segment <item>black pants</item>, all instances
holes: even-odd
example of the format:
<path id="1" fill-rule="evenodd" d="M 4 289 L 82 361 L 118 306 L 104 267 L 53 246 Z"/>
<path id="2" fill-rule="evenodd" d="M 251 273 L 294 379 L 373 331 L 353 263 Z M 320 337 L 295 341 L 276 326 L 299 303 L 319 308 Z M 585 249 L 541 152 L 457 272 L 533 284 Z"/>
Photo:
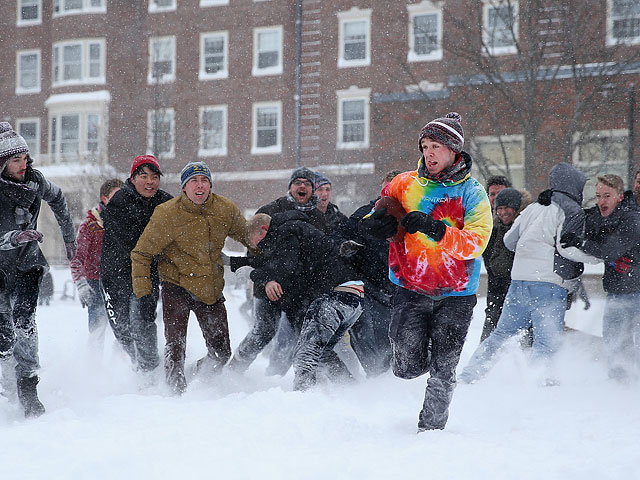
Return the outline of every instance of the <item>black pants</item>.
<path id="1" fill-rule="evenodd" d="M 480 339 L 481 342 L 486 339 L 497 326 L 502 310 L 508 290 L 508 283 L 506 287 L 495 288 L 489 287 L 487 294 L 487 305 L 485 309 L 485 315 L 486 315 Z"/>
<path id="2" fill-rule="evenodd" d="M 419 429 L 444 429 L 448 418 L 449 408 L 456 382 L 456 369 L 468 330 L 476 301 L 476 295 L 458 297 L 453 296 L 436 299 L 402 288 L 394 296 L 392 317 L 389 334 L 392 346 L 392 368 L 395 375 L 407 379 L 414 378 L 428 372 L 430 376 L 427 382 L 423 407 L 420 413 L 418 425 Z"/>

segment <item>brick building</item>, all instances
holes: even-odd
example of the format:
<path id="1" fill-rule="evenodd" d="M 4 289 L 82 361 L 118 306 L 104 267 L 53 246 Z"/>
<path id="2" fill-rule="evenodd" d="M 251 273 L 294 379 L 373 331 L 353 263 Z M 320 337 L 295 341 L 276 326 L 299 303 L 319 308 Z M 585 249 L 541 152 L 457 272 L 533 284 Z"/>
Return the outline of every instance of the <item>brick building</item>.
<path id="1" fill-rule="evenodd" d="M 11 122 L 29 142 L 37 167 L 64 189 L 77 221 L 96 200 L 99 183 L 111 175 L 126 178 L 133 156 L 147 152 L 156 154 L 164 168 L 163 189 L 178 193 L 177 173 L 186 162 L 201 158 L 213 167 L 215 190 L 237 202 L 248 213 L 285 192 L 291 169 L 302 164 L 321 171 L 334 180 L 334 199 L 346 213 L 376 195 L 381 176 L 391 168 L 410 170 L 417 163 L 417 132 L 425 122 L 454 109 L 462 114 L 467 149 L 475 159 L 474 174 L 481 179 L 492 173 L 504 173 L 534 194 L 545 187 L 549 166 L 561 160 L 573 162 L 592 176 L 599 171 L 621 173 L 625 178 L 638 167 L 639 136 L 635 131 L 635 85 L 640 85 L 640 6 L 632 0 L 449 0 L 443 1 L 377 0 L 7 0 L 14 6 L 4 9 L 0 91 L 0 117 Z M 47 255 L 54 261 L 63 257 L 62 247 L 49 241 Z M 54 229 L 53 218 L 44 216 L 42 229 Z"/>

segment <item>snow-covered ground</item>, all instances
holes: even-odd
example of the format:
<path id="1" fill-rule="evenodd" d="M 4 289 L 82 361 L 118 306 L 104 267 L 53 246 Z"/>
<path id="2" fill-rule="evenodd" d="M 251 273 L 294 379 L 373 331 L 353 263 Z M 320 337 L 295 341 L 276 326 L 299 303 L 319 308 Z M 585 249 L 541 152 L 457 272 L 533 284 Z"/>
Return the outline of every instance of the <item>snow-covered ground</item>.
<path id="1" fill-rule="evenodd" d="M 347 387 L 326 385 L 305 394 L 291 391 L 292 372 L 283 378 L 264 376 L 265 360 L 260 358 L 243 377 L 226 372 L 209 384 L 195 381 L 183 397 L 171 397 L 161 385 L 143 389 L 108 333 L 103 359 L 95 361 L 87 351 L 86 313 L 76 301 L 59 299 L 67 271 L 56 269 L 56 295 L 51 305 L 38 308 L 42 370 L 39 391 L 48 413 L 38 419 L 25 420 L 19 407 L 0 398 L 0 457 L 5 477 L 12 479 L 163 479 L 167 478 L 288 479 L 397 479 L 640 479 L 640 453 L 637 442 L 640 423 L 640 386 L 621 386 L 608 380 L 598 353 L 598 342 L 581 335 L 567 335 L 566 346 L 558 357 L 559 387 L 541 387 L 515 342 L 484 381 L 457 387 L 446 430 L 416 434 L 416 424 L 425 386 L 425 377 L 406 382 L 388 374 Z M 228 290 L 227 295 L 232 344 L 235 348 L 249 327 L 237 309 L 244 298 L 240 290 Z M 477 345 L 483 318 L 484 299 L 480 298 L 460 365 L 464 366 Z M 188 364 L 206 353 L 196 321 L 189 326 Z M 587 313 L 575 306 L 570 312 L 572 323 L 598 324 L 602 306 L 598 300 Z"/>

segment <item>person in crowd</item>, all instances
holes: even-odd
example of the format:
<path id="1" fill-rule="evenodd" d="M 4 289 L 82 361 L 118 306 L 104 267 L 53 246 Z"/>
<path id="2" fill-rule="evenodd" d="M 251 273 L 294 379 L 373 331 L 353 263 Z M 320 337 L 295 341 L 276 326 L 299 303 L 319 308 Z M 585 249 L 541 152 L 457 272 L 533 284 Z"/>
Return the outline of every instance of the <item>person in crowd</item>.
<path id="1" fill-rule="evenodd" d="M 47 271 L 43 276 L 40 284 L 39 291 L 39 295 L 38 304 L 48 306 L 54 294 L 54 287 L 53 278 L 51 272 Z"/>
<path id="2" fill-rule="evenodd" d="M 478 347 L 457 379 L 464 383 L 474 383 L 488 372 L 495 361 L 496 353 L 507 340 L 519 332 L 533 326 L 532 361 L 542 366 L 543 384 L 555 384 L 557 380 L 550 375 L 549 362 L 560 346 L 568 291 L 572 289 L 583 268 L 581 261 L 598 262 L 592 257 L 565 249 L 559 243 L 562 234 L 581 231 L 584 218 L 581 207 L 583 189 L 587 179 L 583 174 L 566 163 L 557 163 L 551 170 L 549 175 L 551 190 L 542 193 L 537 201 L 524 209 L 504 236 L 504 244 L 510 250 L 515 252 L 511 274 L 511 281 L 496 329 Z"/>
<path id="3" fill-rule="evenodd" d="M 87 307 L 88 313 L 89 346 L 91 354 L 100 359 L 103 350 L 104 338 L 107 322 L 103 293 L 100 284 L 100 261 L 102 249 L 104 231 L 103 222 L 101 215 L 104 208 L 115 193 L 122 188 L 123 183 L 120 179 L 112 178 L 102 183 L 99 192 L 100 201 L 97 206 L 89 210 L 85 219 L 80 226 L 76 237 L 78 248 L 76 255 L 70 262 L 71 275 L 76 287 L 80 301 L 83 307 Z"/>
<path id="4" fill-rule="evenodd" d="M 37 395 L 39 361 L 36 311 L 41 278 L 48 269 L 48 264 L 38 244 L 43 241 L 43 234 L 36 229 L 42 201 L 46 201 L 53 212 L 61 231 L 68 261 L 75 257 L 76 249 L 74 225 L 62 191 L 59 187 L 45 178 L 43 174 L 34 168 L 27 144 L 23 137 L 17 134 L 8 122 L 0 122 L 0 252 L 0 352 L 0 364 L 3 376 L 3 388 L 17 388 L 16 394 L 23 408 L 26 417 L 38 417 L 46 411 Z M 7 392 L 9 398 L 15 395 L 11 392 Z"/>
<path id="5" fill-rule="evenodd" d="M 326 227 L 325 233 L 331 233 L 336 231 L 347 222 L 347 217 L 341 213 L 337 206 L 331 202 L 332 196 L 332 182 L 328 177 L 319 172 L 315 172 L 315 195 L 318 197 L 317 208 L 323 215 Z"/>
<path id="6" fill-rule="evenodd" d="M 159 289 L 156 262 L 151 265 L 152 292 L 138 299 L 133 292 L 131 276 L 131 253 L 156 207 L 172 198 L 170 194 L 159 188 L 162 173 L 156 157 L 149 155 L 140 155 L 133 160 L 129 177 L 119 191 L 115 193 L 103 210 L 102 214 L 104 229 L 102 254 L 100 264 L 100 279 L 103 287 L 107 317 L 117 340 L 131 360 L 135 368 L 150 382 L 154 381 L 152 373 L 159 364 L 157 340 L 156 311 Z"/>
<path id="7" fill-rule="evenodd" d="M 417 170 L 398 175 L 382 192 L 382 196 L 389 196 L 398 201 L 407 213 L 400 220 L 405 233 L 400 241 L 391 241 L 389 249 L 389 279 L 399 287 L 394 297 L 391 323 L 389 332 L 392 348 L 392 368 L 395 375 L 407 379 L 430 373 L 418 422 L 419 431 L 444 429 L 448 419 L 449 408 L 456 382 L 455 372 L 471 320 L 479 281 L 481 255 L 490 237 L 492 226 L 491 208 L 484 187 L 471 176 L 472 157 L 463 151 L 464 137 L 460 114 L 452 112 L 427 124 L 419 131 L 418 146 L 421 153 Z M 371 232 L 383 238 L 392 238 L 397 234 L 398 222 L 382 208 L 364 220 Z"/>
<path id="8" fill-rule="evenodd" d="M 624 193 L 623 201 L 628 208 L 640 209 L 640 169 L 635 172 L 632 189 L 625 192 Z"/>
<path id="9" fill-rule="evenodd" d="M 569 233 L 560 238 L 564 248 L 575 247 L 588 254 L 603 260 L 605 265 L 603 280 L 603 288 L 607 295 L 603 318 L 603 343 L 607 361 L 609 377 L 624 383 L 637 380 L 640 366 L 640 261 L 640 213 L 635 206 L 624 202 L 624 183 L 621 177 L 610 174 L 597 177 L 596 190 L 596 206 L 586 210 L 584 236 Z"/>
<path id="10" fill-rule="evenodd" d="M 158 206 L 131 253 L 133 290 L 138 299 L 152 294 L 153 286 L 151 267 L 155 257 L 159 257 L 158 268 L 162 289 L 162 303 L 165 339 L 164 363 L 167 384 L 176 395 L 186 391 L 187 383 L 184 370 L 187 332 L 189 313 L 193 311 L 200 326 L 208 352 L 206 356 L 198 361 L 196 372 L 216 373 L 227 363 L 231 355 L 227 314 L 223 292 L 224 283 L 222 251 L 226 238 L 230 237 L 252 249 L 246 238 L 246 221 L 238 207 L 228 199 L 212 191 L 212 175 L 208 164 L 201 162 L 189 162 L 180 173 L 182 194 Z"/>
<path id="11" fill-rule="evenodd" d="M 496 197 L 500 191 L 506 188 L 512 188 L 512 184 L 510 180 L 505 176 L 501 175 L 495 175 L 488 178 L 486 184 L 487 193 L 491 207 L 492 211 L 496 212 L 495 211 L 495 201 Z"/>

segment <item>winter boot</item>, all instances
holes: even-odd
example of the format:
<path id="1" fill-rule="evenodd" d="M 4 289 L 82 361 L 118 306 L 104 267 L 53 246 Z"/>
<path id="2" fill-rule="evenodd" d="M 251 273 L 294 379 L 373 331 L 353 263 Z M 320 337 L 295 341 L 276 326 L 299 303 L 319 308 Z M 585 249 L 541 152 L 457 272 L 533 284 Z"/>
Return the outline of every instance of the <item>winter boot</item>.
<path id="1" fill-rule="evenodd" d="M 37 385 L 39 381 L 39 377 L 35 375 L 31 377 L 20 377 L 17 381 L 17 392 L 20 402 L 23 407 L 26 418 L 35 418 L 45 413 L 45 408 L 38 398 L 37 391 Z"/>

